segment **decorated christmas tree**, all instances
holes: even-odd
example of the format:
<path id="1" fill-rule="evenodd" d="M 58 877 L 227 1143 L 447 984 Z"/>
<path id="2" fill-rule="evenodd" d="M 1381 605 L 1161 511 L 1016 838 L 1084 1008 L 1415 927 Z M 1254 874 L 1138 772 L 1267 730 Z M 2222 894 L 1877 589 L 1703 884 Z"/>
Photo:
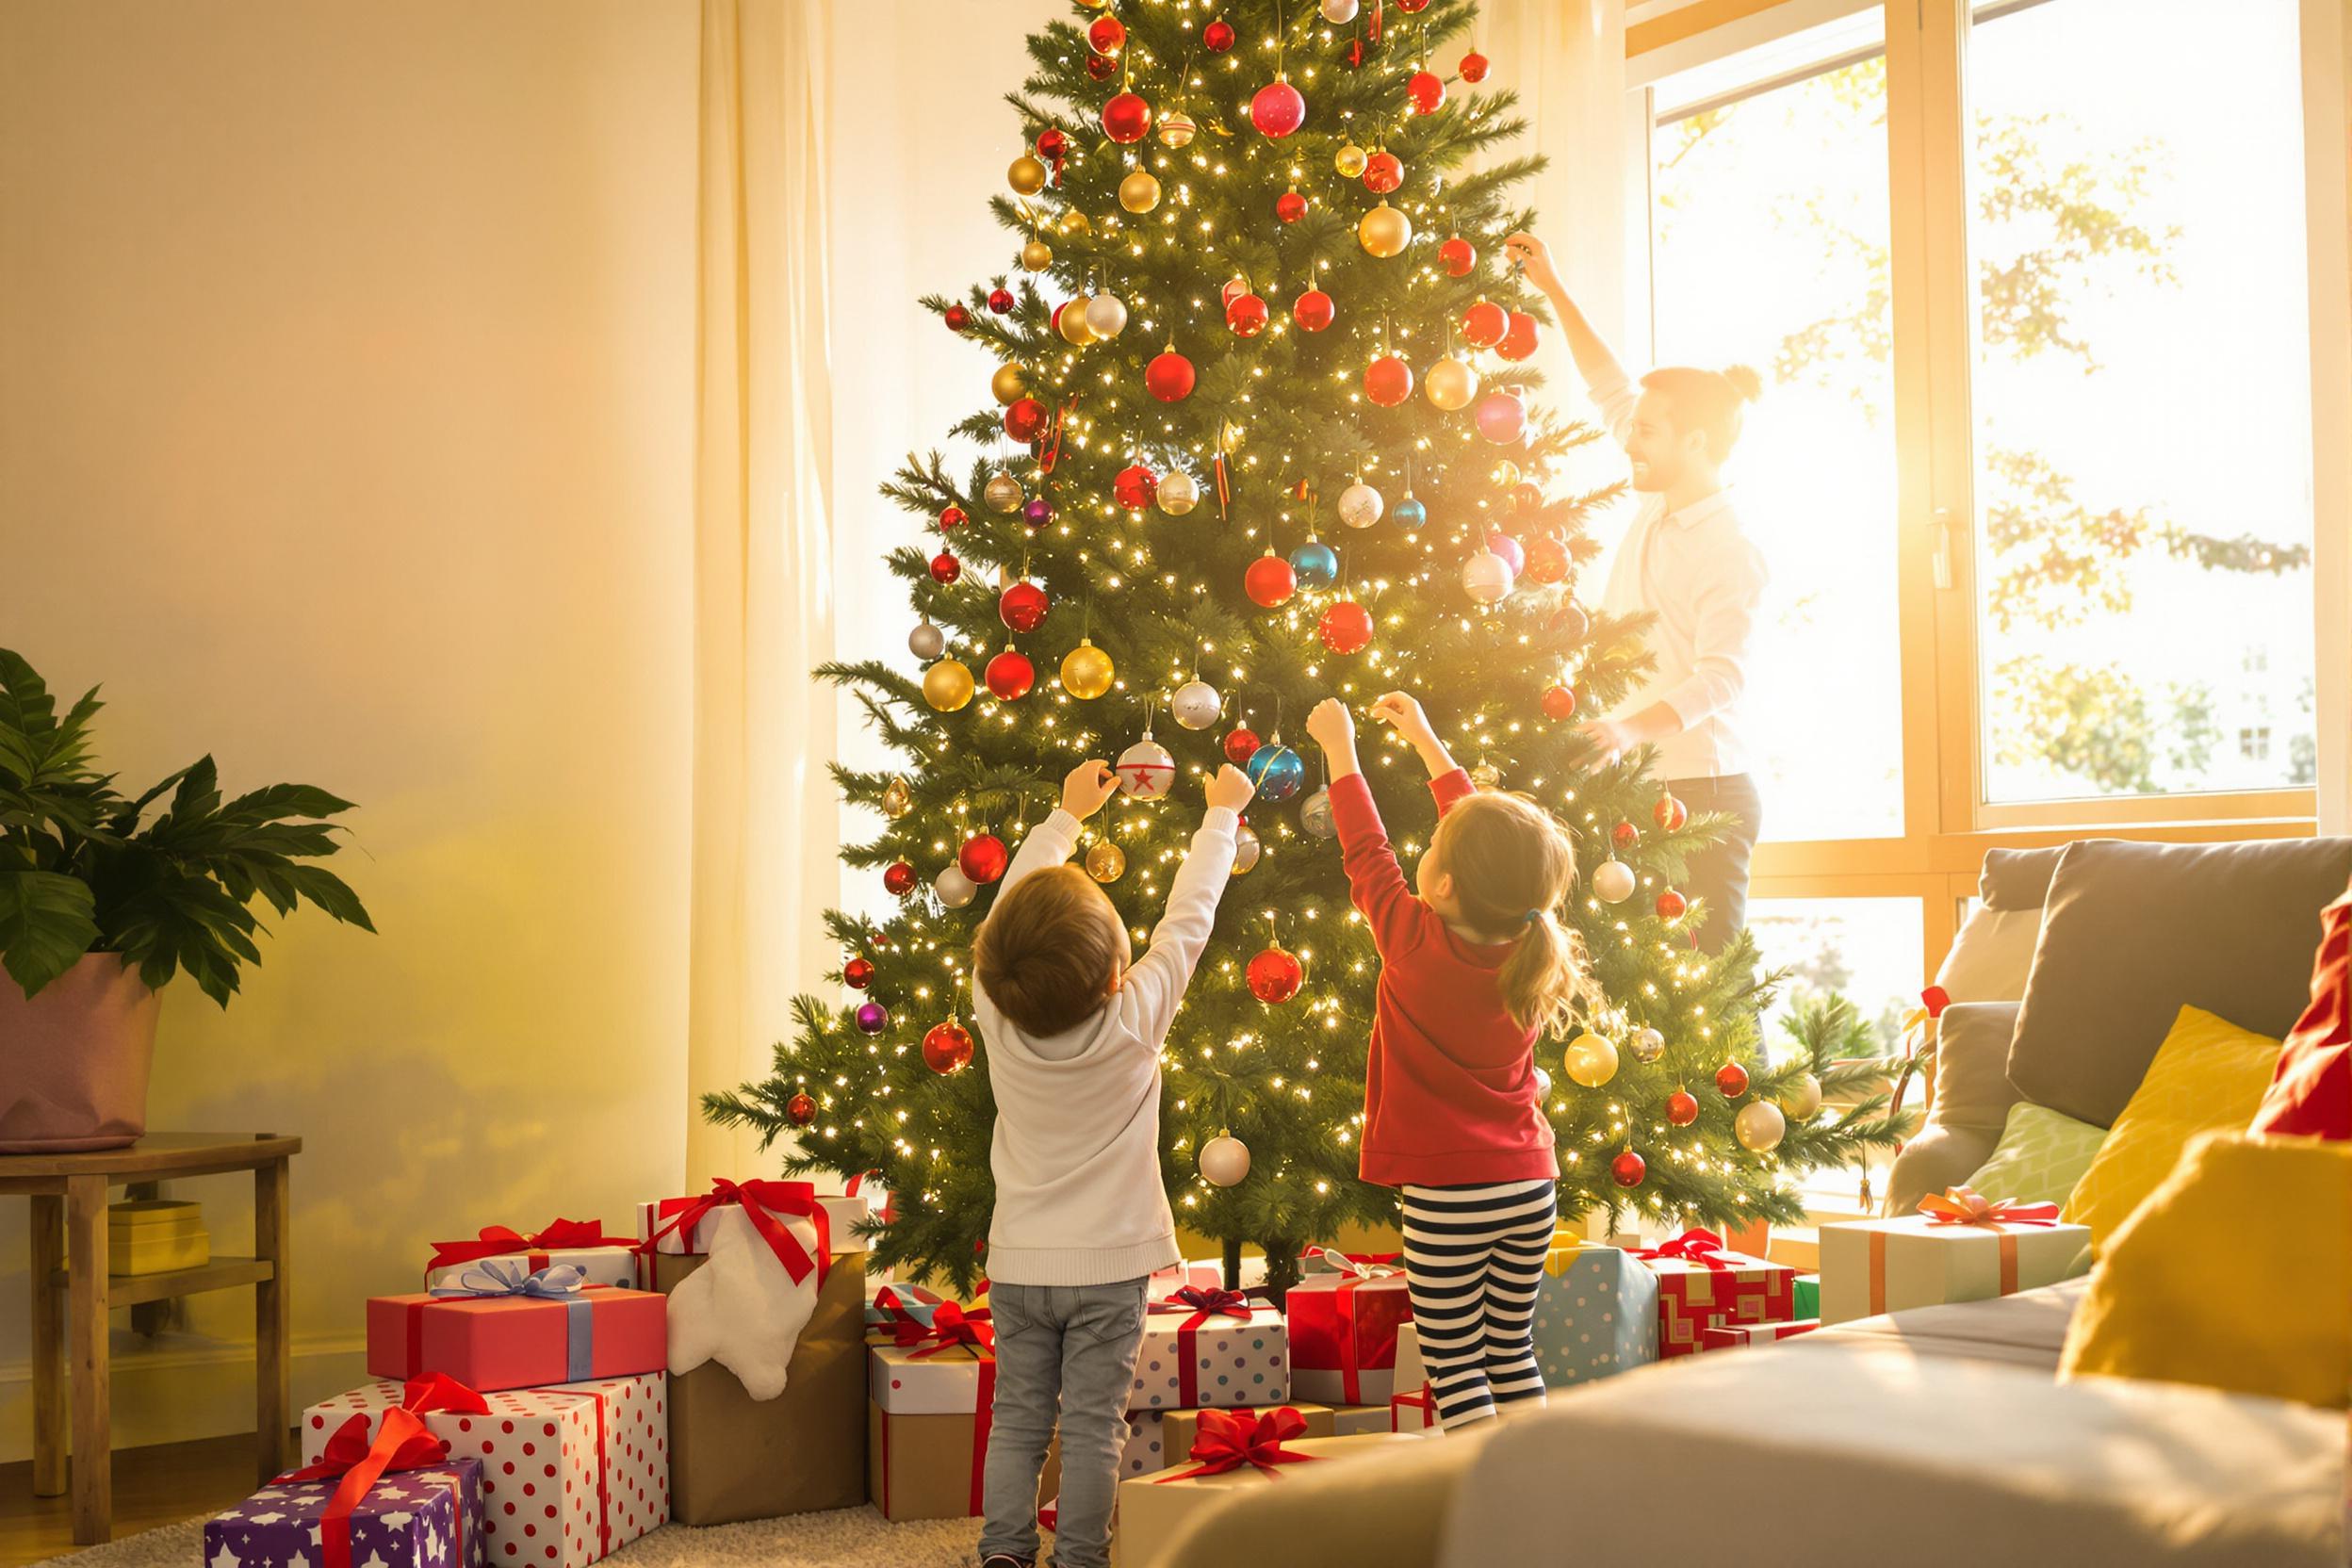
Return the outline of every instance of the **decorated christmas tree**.
<path id="1" fill-rule="evenodd" d="M 1502 237 L 1533 220 L 1509 195 L 1539 164 L 1497 152 L 1521 127 L 1471 41 L 1477 10 L 1464 0 L 1128 4 L 1054 23 L 1028 41 L 1036 71 L 1010 103 L 1022 145 L 994 203 L 1021 270 L 923 303 L 971 346 L 975 413 L 954 433 L 982 449 L 967 468 L 914 458 L 885 487 L 923 536 L 887 557 L 911 593 L 909 659 L 827 666 L 905 763 L 893 772 L 834 771 L 842 794 L 888 819 L 878 837 L 843 853 L 898 900 L 881 924 L 834 911 L 843 992 L 803 997 L 770 1079 L 707 1102 L 711 1118 L 783 1139 L 789 1171 L 879 1172 L 896 1205 L 874 1242 L 879 1261 L 963 1286 L 985 1266 L 992 1114 L 985 1049 L 968 1032 L 970 949 L 1013 844 L 1054 806 L 1061 776 L 1088 756 L 1117 760 L 1123 792 L 1088 828 L 1084 861 L 1143 942 L 1199 815 L 1200 777 L 1231 759 L 1258 779 L 1232 886 L 1164 1057 L 1163 1167 L 1179 1224 L 1226 1245 L 1264 1247 L 1279 1283 L 1302 1245 L 1396 1216 L 1394 1193 L 1358 1181 L 1356 1146 L 1378 960 L 1349 897 L 1304 716 L 1327 694 L 1363 709 L 1393 688 L 1414 692 L 1481 787 L 1525 791 L 1573 828 L 1584 874 L 1571 907 L 1612 1007 L 1538 1051 L 1560 1152 L 1562 1212 L 1634 1210 L 1656 1224 L 1797 1217 L 1787 1176 L 1893 1140 L 1876 1098 L 1820 1116 L 1831 1037 L 1818 1032 L 1775 1070 L 1759 1051 L 1755 953 L 1744 936 L 1709 957 L 1695 940 L 1708 915 L 1674 890 L 1686 855 L 1717 833 L 1644 776 L 1640 754 L 1600 768 L 1575 723 L 1615 703 L 1644 662 L 1641 626 L 1596 616 L 1578 597 L 1592 513 L 1613 494 L 1564 494 L 1560 460 L 1598 433 L 1529 408 L 1544 307 L 1503 263 Z M 1365 772 L 1408 870 L 1434 823 L 1421 767 L 1388 733 L 1365 725 Z"/>

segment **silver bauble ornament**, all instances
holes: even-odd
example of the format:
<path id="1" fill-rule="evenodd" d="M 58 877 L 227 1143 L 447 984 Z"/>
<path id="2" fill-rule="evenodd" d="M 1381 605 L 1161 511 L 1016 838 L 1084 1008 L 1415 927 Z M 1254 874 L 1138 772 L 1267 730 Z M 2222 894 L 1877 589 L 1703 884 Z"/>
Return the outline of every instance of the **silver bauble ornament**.
<path id="1" fill-rule="evenodd" d="M 1299 818 L 1302 830 L 1316 839 L 1327 840 L 1335 837 L 1336 831 L 1332 807 L 1328 789 L 1320 788 L 1306 799 L 1300 807 Z"/>
<path id="2" fill-rule="evenodd" d="M 951 909 L 960 909 L 970 905 L 976 895 L 977 886 L 963 872 L 958 864 L 952 862 L 942 870 L 934 882 L 934 890 L 942 905 Z"/>
<path id="3" fill-rule="evenodd" d="M 1547 1101 L 1552 1093 L 1553 1081 L 1549 1072 L 1540 1065 L 1535 1065 L 1532 1070 L 1539 1096 L 1539 1102 Z"/>
<path id="4" fill-rule="evenodd" d="M 1499 601 L 1511 593 L 1514 579 L 1508 562 L 1491 550 L 1483 549 L 1465 564 L 1462 575 L 1464 589 L 1476 603 L 1489 606 Z"/>
<path id="5" fill-rule="evenodd" d="M 940 628 L 925 619 L 911 630 L 908 640 L 908 648 L 917 658 L 928 662 L 940 657 L 946 649 L 945 634 Z"/>
<path id="6" fill-rule="evenodd" d="M 1021 486 L 1009 473 L 1001 470 L 987 481 L 982 496 L 987 504 L 997 512 L 1008 514 L 1017 510 L 1021 506 L 1025 498 Z"/>
<path id="7" fill-rule="evenodd" d="M 1368 484 L 1359 481 L 1348 486 L 1338 498 L 1338 514 L 1344 525 L 1355 529 L 1368 528 L 1379 522 L 1384 511 L 1384 500 L 1380 492 Z"/>
<path id="8" fill-rule="evenodd" d="M 1637 1061 L 1645 1065 L 1654 1064 L 1661 1058 L 1665 1051 L 1665 1039 L 1661 1033 L 1655 1028 L 1644 1026 L 1634 1031 L 1629 1038 L 1628 1048 Z"/>
<path id="9" fill-rule="evenodd" d="M 1213 687 L 1196 678 L 1186 682 L 1175 692 L 1170 701 L 1169 711 L 1179 725 L 1189 730 L 1204 729 L 1217 722 L 1221 712 L 1222 695 Z"/>
<path id="10" fill-rule="evenodd" d="M 1630 896 L 1636 887 L 1636 876 L 1631 868 L 1622 861 L 1611 858 L 1604 861 L 1594 869 L 1592 877 L 1592 892 L 1605 903 L 1616 904 Z"/>
<path id="11" fill-rule="evenodd" d="M 1250 1152 L 1243 1141 L 1229 1135 L 1222 1135 L 1203 1144 L 1199 1156 L 1199 1167 L 1201 1176 L 1212 1184 L 1222 1187 L 1232 1187 L 1246 1178 L 1250 1167 Z"/>
<path id="12" fill-rule="evenodd" d="M 1096 295 L 1086 302 L 1084 313 L 1087 327 L 1099 338 L 1107 339 L 1117 337 L 1128 322 L 1128 309 L 1119 298 L 1106 291 Z"/>
<path id="13" fill-rule="evenodd" d="M 1263 854 L 1263 843 L 1257 835 L 1245 821 L 1237 825 L 1235 857 L 1232 874 L 1237 875 L 1246 874 L 1257 864 Z"/>
<path id="14" fill-rule="evenodd" d="M 1360 8 L 1360 0 L 1321 0 L 1320 10 L 1324 20 L 1335 25 L 1344 25 L 1355 20 Z"/>
<path id="15" fill-rule="evenodd" d="M 1172 470 L 1161 479 L 1157 487 L 1156 500 L 1161 510 L 1170 516 L 1183 516 L 1194 509 L 1199 500 L 1198 482 L 1187 473 L 1178 469 Z"/>

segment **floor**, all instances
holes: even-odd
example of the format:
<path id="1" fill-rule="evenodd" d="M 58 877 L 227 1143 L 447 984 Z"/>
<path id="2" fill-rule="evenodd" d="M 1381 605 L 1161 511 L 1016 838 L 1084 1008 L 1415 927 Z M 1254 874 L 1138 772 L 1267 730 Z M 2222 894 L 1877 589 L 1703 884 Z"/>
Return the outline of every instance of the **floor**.
<path id="1" fill-rule="evenodd" d="M 117 1538 L 216 1511 L 249 1494 L 255 1487 L 253 1439 L 249 1435 L 124 1450 L 114 1457 L 115 1518 Z M 70 1496 L 33 1497 L 30 1462 L 0 1465 L 0 1568 L 13 1568 L 74 1550 Z"/>

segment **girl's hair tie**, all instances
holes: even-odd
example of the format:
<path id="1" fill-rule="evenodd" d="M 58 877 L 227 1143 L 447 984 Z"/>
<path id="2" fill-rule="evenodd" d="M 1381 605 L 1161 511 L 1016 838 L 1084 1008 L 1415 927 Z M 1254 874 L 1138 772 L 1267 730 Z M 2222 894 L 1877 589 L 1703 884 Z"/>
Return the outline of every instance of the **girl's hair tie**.
<path id="1" fill-rule="evenodd" d="M 1524 917 L 1526 923 L 1531 924 L 1536 923 L 1541 918 L 1544 912 L 1541 908 L 1530 908 Z"/>

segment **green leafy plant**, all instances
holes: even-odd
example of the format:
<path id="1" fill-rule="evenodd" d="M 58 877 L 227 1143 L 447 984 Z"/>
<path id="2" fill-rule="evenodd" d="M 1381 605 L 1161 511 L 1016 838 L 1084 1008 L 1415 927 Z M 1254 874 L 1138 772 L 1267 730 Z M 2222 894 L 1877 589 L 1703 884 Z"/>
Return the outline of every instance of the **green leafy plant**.
<path id="1" fill-rule="evenodd" d="M 352 804 L 312 786 L 280 783 L 223 801 L 210 755 L 172 774 L 133 800 L 122 796 L 91 760 L 90 721 L 103 706 L 93 687 L 61 716 L 43 680 L 19 653 L 0 647 L 0 965 L 30 997 L 91 952 L 118 953 L 149 988 L 160 988 L 183 969 L 222 1007 L 238 988 L 241 964 L 260 961 L 253 936 L 263 928 L 250 906 L 258 895 L 284 916 L 304 901 L 344 923 L 375 929 L 359 898 L 344 881 L 314 861 L 340 848 L 335 825 L 318 820 L 350 809 Z M 168 805 L 150 822 L 145 813 L 169 792 Z"/>

